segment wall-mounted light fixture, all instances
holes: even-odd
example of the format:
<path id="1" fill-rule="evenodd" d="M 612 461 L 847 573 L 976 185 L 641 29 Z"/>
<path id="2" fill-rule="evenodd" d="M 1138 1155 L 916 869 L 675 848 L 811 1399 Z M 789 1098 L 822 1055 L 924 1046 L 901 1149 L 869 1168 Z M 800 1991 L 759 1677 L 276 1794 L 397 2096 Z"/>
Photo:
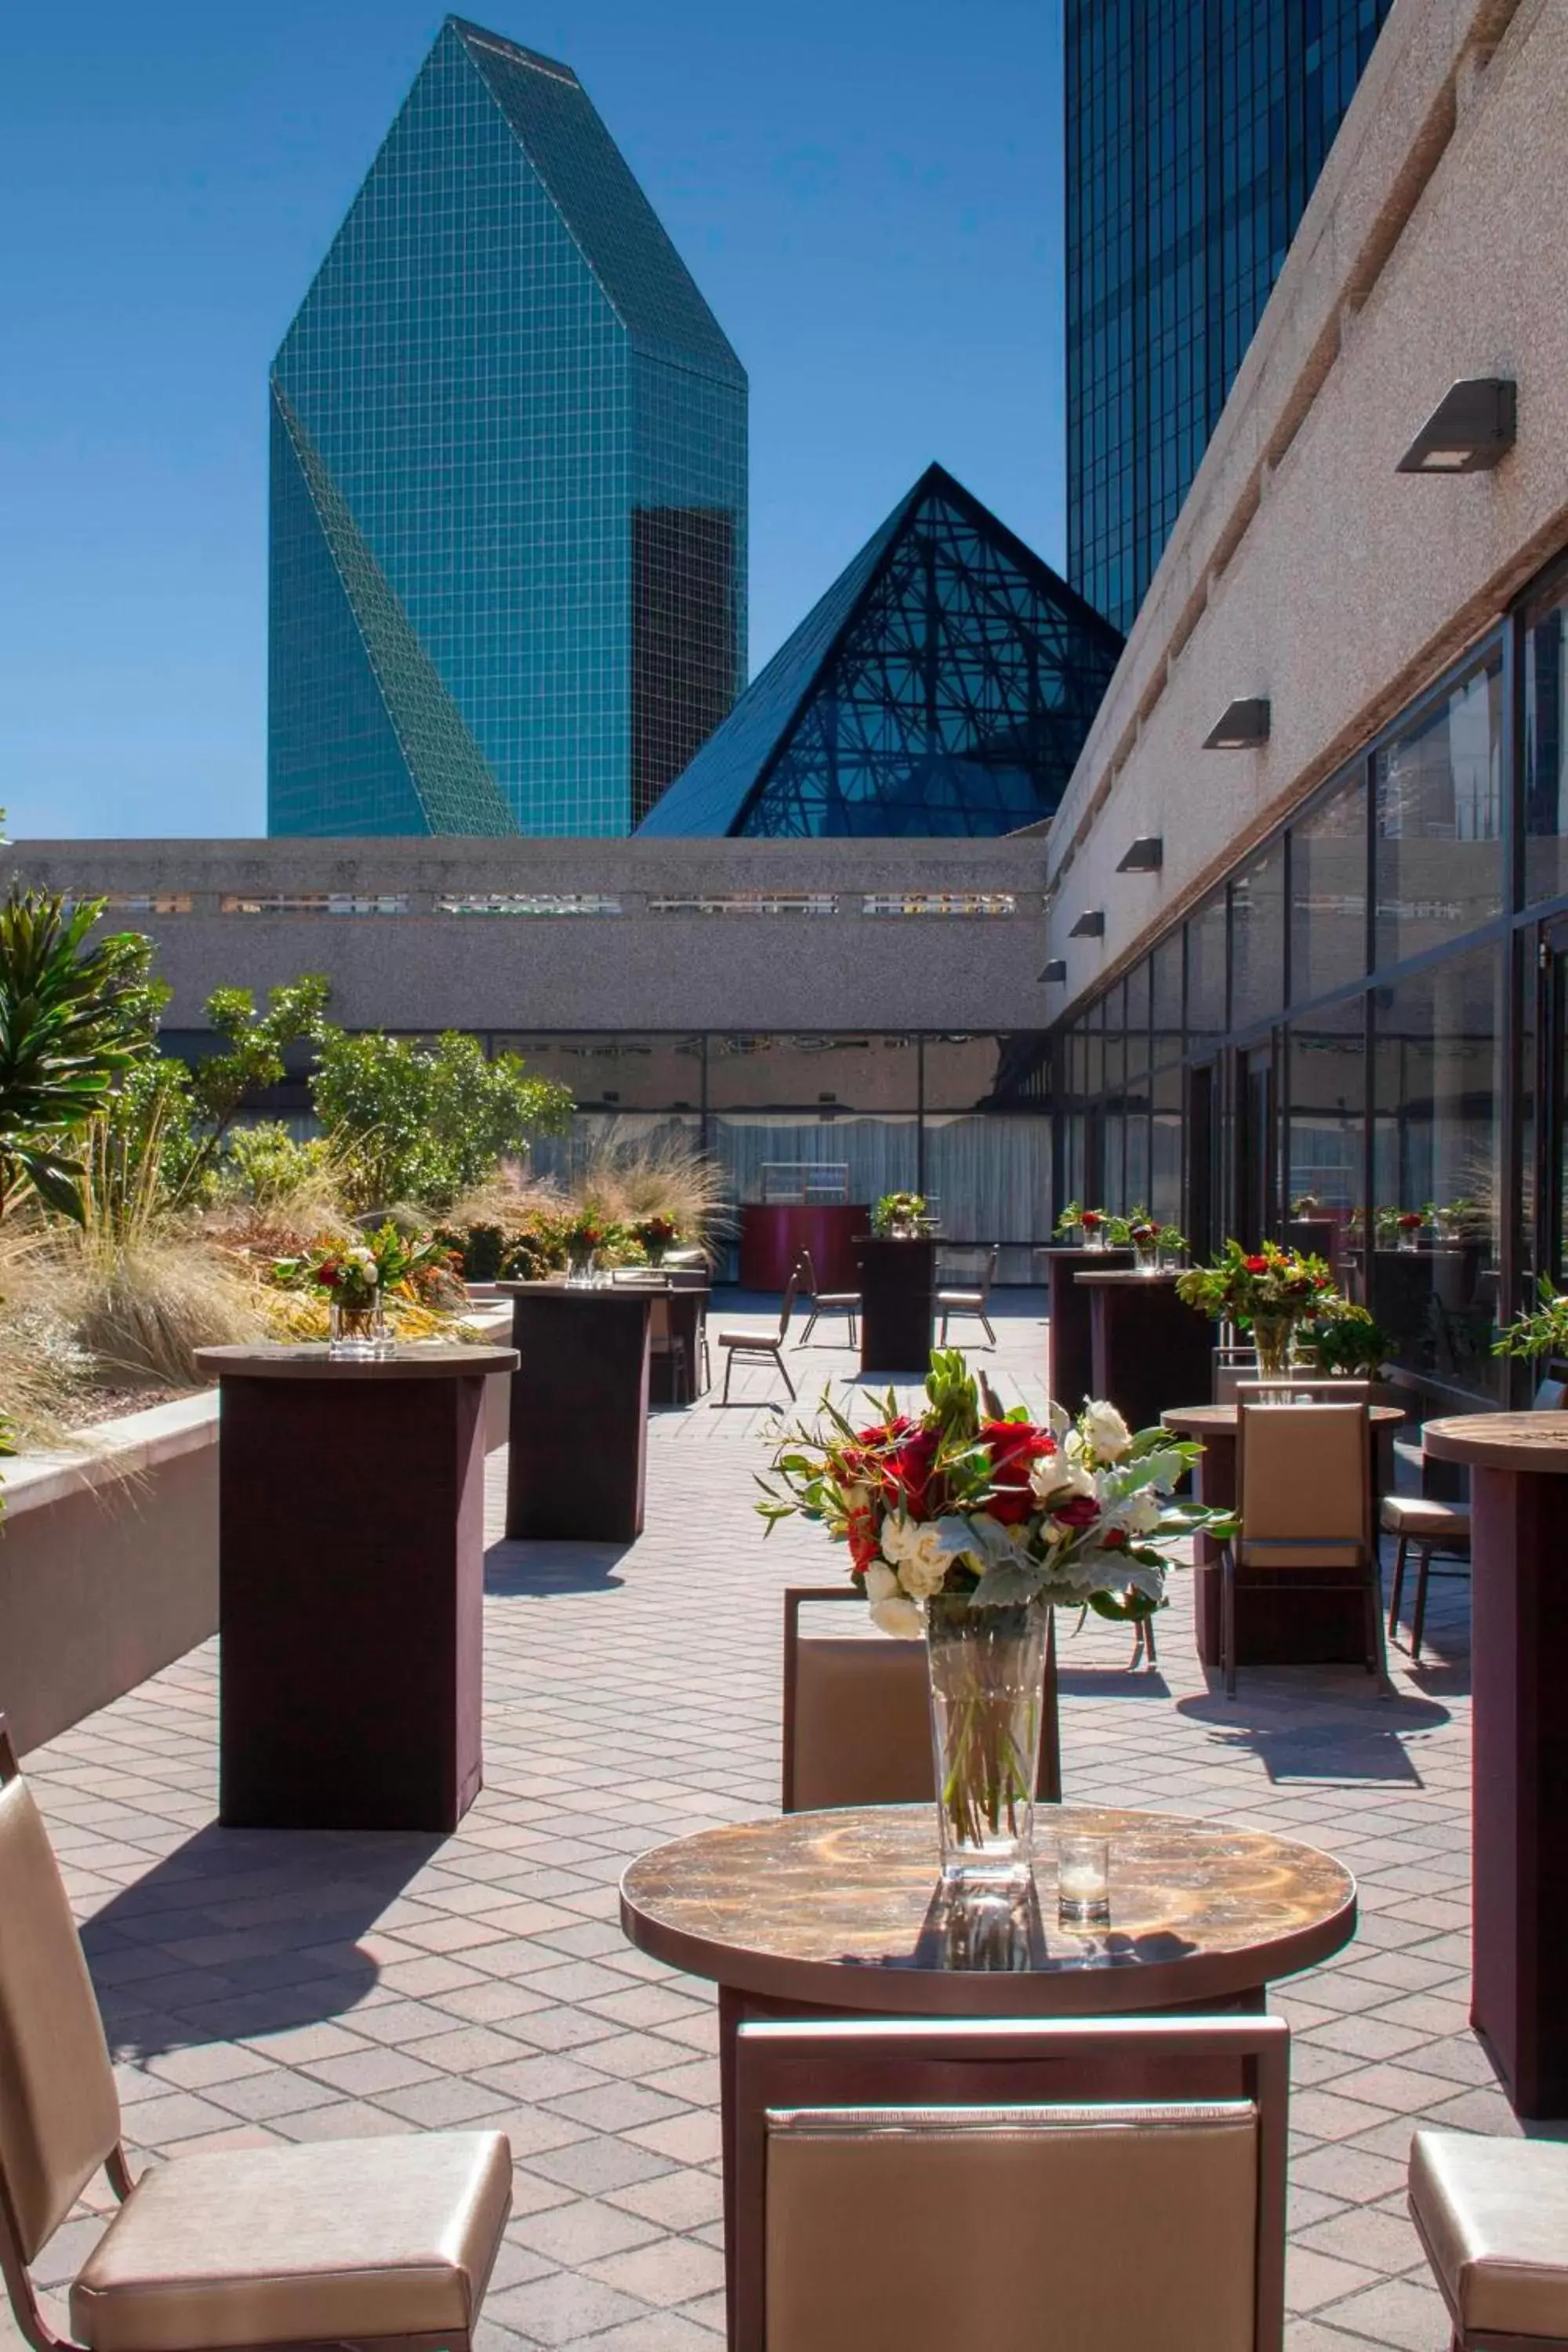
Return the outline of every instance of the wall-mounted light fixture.
<path id="1" fill-rule="evenodd" d="M 1064 959 L 1049 960 L 1037 977 L 1040 983 L 1065 983 L 1067 977 L 1067 964 Z"/>
<path id="2" fill-rule="evenodd" d="M 1103 909 L 1086 909 L 1080 914 L 1068 934 L 1069 938 L 1097 938 L 1104 936 L 1105 918 Z"/>
<path id="3" fill-rule="evenodd" d="M 1514 445 L 1517 433 L 1517 385 L 1511 379 L 1463 379 L 1453 383 L 1398 462 L 1397 472 L 1438 475 L 1466 473 L 1493 468 Z"/>
<path id="4" fill-rule="evenodd" d="M 1120 861 L 1116 870 L 1121 873 L 1147 873 L 1160 870 L 1163 866 L 1163 836 L 1142 836 L 1135 839 Z"/>
<path id="5" fill-rule="evenodd" d="M 1268 740 L 1270 730 L 1270 703 L 1266 698 L 1247 698 L 1232 701 L 1205 740 L 1204 749 L 1255 749 Z"/>

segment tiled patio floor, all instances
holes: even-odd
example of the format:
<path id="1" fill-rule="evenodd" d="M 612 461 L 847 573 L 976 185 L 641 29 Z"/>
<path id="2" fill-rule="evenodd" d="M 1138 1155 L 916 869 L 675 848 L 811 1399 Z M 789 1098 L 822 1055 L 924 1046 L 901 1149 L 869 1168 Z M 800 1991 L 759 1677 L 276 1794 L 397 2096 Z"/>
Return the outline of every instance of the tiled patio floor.
<path id="1" fill-rule="evenodd" d="M 795 1526 L 763 1540 L 751 1506 L 765 1413 L 704 1404 L 655 1418 L 647 1535 L 632 1550 L 494 1543 L 488 1559 L 486 1790 L 455 1838 L 226 1833 L 214 1828 L 216 1647 L 200 1651 L 29 1759 L 79 1915 L 116 2051 L 132 2155 L 485 2122 L 511 2134 L 517 2206 L 488 2307 L 489 2352 L 525 2346 L 711 2352 L 722 2321 L 714 2004 L 710 1991 L 628 1949 L 616 1925 L 616 1883 L 626 1860 L 651 1843 L 777 1804 L 781 1587 L 833 1572 L 839 1558 Z M 1293 1833 L 1334 1851 L 1361 1879 L 1361 1933 L 1335 1964 L 1283 1988 L 1276 2004 L 1294 2024 L 1291 2352 L 1378 2345 L 1439 2352 L 1448 2336 L 1403 2208 L 1404 2159 L 1416 2121 L 1501 2133 L 1518 2129 L 1467 2026 L 1468 1690 L 1464 1586 L 1435 1586 L 1429 1665 L 1416 1674 L 1396 1652 L 1392 1704 L 1348 1668 L 1244 1673 L 1237 1704 L 1211 1695 L 1192 1647 L 1190 1600 L 1179 1580 L 1153 1675 L 1129 1675 L 1125 1636 L 1093 1626 L 1064 1652 L 1062 1748 L 1068 1798 L 1153 1806 Z M 1039 1297 L 1010 1294 L 989 1366 L 1004 1391 L 1041 1402 Z M 73 2270 L 94 2224 L 70 2222 L 45 2258 L 47 2282 Z M 847 1353 L 813 1346 L 805 1392 L 852 1368 Z M 505 1456 L 490 1469 L 491 1524 L 498 1528 Z M 739 1374 L 737 1393 L 765 1395 L 763 1372 Z"/>

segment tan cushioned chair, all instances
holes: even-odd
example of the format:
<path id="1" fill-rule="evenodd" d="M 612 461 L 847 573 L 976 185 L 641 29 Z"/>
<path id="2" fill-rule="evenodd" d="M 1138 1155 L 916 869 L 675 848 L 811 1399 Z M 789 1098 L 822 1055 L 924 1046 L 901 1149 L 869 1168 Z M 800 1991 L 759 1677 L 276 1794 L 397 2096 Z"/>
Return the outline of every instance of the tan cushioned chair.
<path id="1" fill-rule="evenodd" d="M 121 2206 L 70 2290 L 71 2324 L 92 2352 L 226 2352 L 226 2347 L 363 2343 L 466 2352 L 510 2207 L 510 2149 L 504 2134 L 435 2134 L 181 2157 L 153 2168 L 133 2186 L 121 2147 L 119 2104 L 96 1998 L 47 1833 L 0 1717 L 0 2269 L 24 2338 L 42 2352 L 59 2346 L 37 2303 L 28 2270 L 101 2166 Z"/>
<path id="2" fill-rule="evenodd" d="M 1354 1580 L 1359 1583 L 1366 1631 L 1365 1664 L 1387 1695 L 1379 1565 L 1372 1525 L 1369 1414 L 1363 1403 L 1264 1404 L 1237 1397 L 1237 1488 L 1240 1532 L 1222 1551 L 1222 1664 L 1226 1696 L 1236 1693 L 1236 1589 L 1237 1570 L 1290 1571 L 1289 1585 L 1300 1591 L 1335 1589 Z M 1335 1571 L 1328 1587 L 1308 1582 L 1307 1571 Z"/>
<path id="3" fill-rule="evenodd" d="M 1288 2029 L 1278 2019 L 1192 2021 L 742 2024 L 737 2041 L 737 2352 L 1035 2352 L 1079 2345 L 1101 2352 L 1275 2352 L 1283 2328 L 1284 2149 Z M 1117 2095 L 1142 2078 L 1147 2097 Z"/>
<path id="4" fill-rule="evenodd" d="M 1412 2141 L 1408 2179 L 1410 2210 L 1453 2321 L 1457 2342 L 1466 2347 L 1568 2346 L 1568 2146 L 1554 2142 L 1493 2138 L 1457 2133 L 1418 2131 Z"/>
<path id="5" fill-rule="evenodd" d="M 893 1639 L 875 1632 L 857 1637 L 804 1636 L 799 1632 L 799 1608 L 807 1601 L 852 1601 L 864 1615 L 867 1604 L 858 1588 L 847 1581 L 839 1586 L 787 1589 L 784 1597 L 783 1811 L 870 1804 L 935 1802 L 928 1665 L 923 1641 Z M 1054 1624 L 1047 1662 L 1037 1796 L 1048 1801 L 1061 1796 Z"/>

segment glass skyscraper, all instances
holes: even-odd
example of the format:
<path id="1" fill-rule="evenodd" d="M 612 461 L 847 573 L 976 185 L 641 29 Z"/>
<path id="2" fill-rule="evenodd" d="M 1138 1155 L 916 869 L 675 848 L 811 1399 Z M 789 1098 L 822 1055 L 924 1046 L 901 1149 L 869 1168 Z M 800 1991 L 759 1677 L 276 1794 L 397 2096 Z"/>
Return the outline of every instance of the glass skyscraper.
<path id="1" fill-rule="evenodd" d="M 626 835 L 729 710 L 745 679 L 747 381 L 742 368 L 573 71 L 462 20 L 447 18 L 278 353 L 272 376 L 268 829 L 275 835 Z"/>
<path id="2" fill-rule="evenodd" d="M 1392 0 L 1065 0 L 1067 310 L 1068 574 L 1079 593 L 1123 631 L 1131 626 Z"/>

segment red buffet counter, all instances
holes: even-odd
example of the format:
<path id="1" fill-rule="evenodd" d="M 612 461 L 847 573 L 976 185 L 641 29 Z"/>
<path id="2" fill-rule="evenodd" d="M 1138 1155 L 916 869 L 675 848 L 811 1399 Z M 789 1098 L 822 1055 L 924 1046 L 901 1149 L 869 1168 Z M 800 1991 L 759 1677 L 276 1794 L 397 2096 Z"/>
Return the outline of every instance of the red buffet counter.
<path id="1" fill-rule="evenodd" d="M 781 1293 L 803 1248 L 810 1252 L 817 1284 L 825 1290 L 857 1290 L 859 1286 L 859 1268 L 852 1240 L 867 1232 L 869 1212 L 866 1203 L 748 1203 L 742 1207 L 739 1276 L 742 1288 Z"/>

